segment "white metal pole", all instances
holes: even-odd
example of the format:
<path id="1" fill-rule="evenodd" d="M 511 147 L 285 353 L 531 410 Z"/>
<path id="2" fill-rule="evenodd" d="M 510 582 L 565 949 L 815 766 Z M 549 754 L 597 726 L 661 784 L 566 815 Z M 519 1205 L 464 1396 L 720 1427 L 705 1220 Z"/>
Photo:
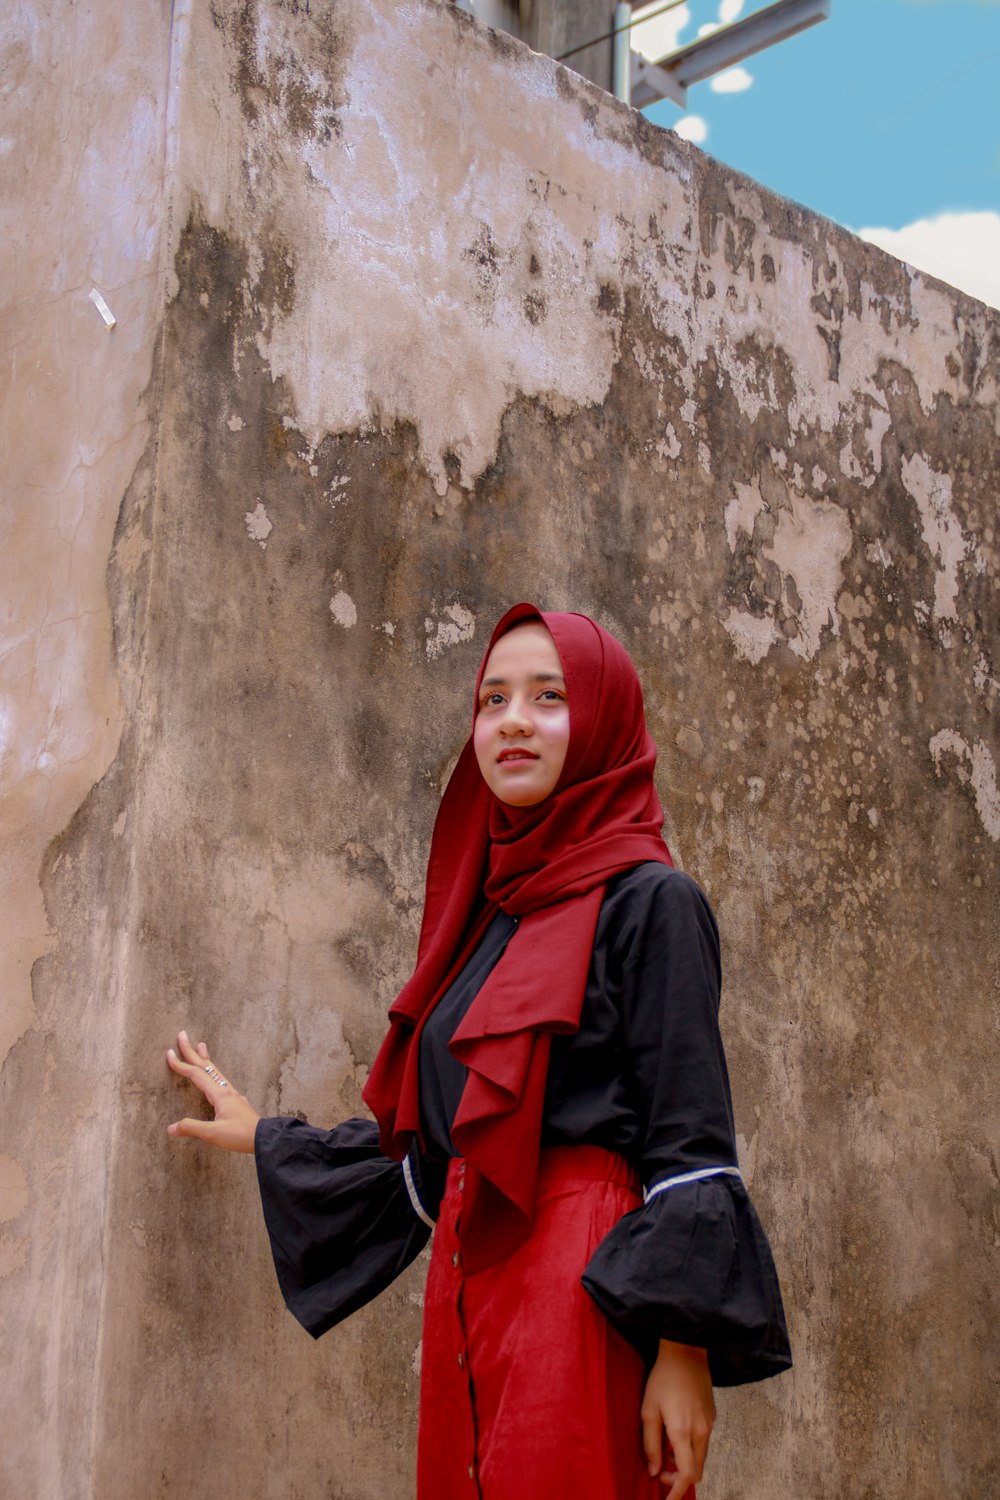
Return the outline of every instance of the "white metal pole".
<path id="1" fill-rule="evenodd" d="M 630 74 L 631 56 L 631 30 L 632 6 L 629 0 L 620 0 L 615 4 L 613 27 L 613 93 L 616 98 L 628 104 L 630 100 L 631 82 Z"/>

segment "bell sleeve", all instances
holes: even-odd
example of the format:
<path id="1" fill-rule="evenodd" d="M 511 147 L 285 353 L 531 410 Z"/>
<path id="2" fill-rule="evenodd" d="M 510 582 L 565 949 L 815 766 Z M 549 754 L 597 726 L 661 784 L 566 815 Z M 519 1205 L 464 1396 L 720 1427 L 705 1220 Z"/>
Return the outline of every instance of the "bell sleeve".
<path id="1" fill-rule="evenodd" d="M 613 1324 L 651 1364 L 661 1338 L 706 1348 L 714 1385 L 726 1386 L 764 1379 L 791 1366 L 791 1356 L 778 1281 L 769 1244 L 739 1173 L 727 1070 L 718 1025 L 721 968 L 717 927 L 705 896 L 688 876 L 664 866 L 644 878 L 620 928 L 614 963 L 620 977 L 625 1048 L 641 1126 L 641 1172 L 646 1191 L 645 1203 L 624 1217 L 598 1246 L 583 1275 L 584 1287 Z"/>
<path id="2" fill-rule="evenodd" d="M 351 1119 L 331 1130 L 318 1129 L 290 1116 L 260 1119 L 255 1135 L 255 1157 L 263 1212 L 279 1286 L 288 1310 L 316 1338 L 376 1297 L 413 1261 L 430 1237 L 443 1189 L 444 1171 L 414 1149 L 401 1163 L 380 1153 L 378 1126 L 369 1120 Z"/>

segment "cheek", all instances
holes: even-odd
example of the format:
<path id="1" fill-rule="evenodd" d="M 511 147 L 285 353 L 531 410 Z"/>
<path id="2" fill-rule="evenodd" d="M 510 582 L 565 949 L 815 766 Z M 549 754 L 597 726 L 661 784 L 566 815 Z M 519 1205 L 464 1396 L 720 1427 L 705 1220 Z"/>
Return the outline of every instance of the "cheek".
<path id="1" fill-rule="evenodd" d="M 489 763 L 488 752 L 490 735 L 488 727 L 481 714 L 476 716 L 473 731 L 473 746 L 481 773 L 486 777 L 486 768 Z"/>
<path id="2" fill-rule="evenodd" d="M 568 710 L 553 717 L 549 724 L 547 737 L 554 752 L 561 755 L 560 768 L 565 761 L 569 746 L 570 738 L 570 718 Z"/>

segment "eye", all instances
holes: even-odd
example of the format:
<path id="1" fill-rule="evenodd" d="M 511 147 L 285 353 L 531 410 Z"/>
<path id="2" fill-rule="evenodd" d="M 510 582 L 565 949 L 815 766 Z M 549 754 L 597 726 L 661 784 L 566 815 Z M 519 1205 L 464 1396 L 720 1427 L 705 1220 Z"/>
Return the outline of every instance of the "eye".
<path id="1" fill-rule="evenodd" d="M 563 702 L 565 695 L 558 690 L 552 689 L 545 689 L 540 693 L 540 698 L 546 701 L 550 701 Z"/>
<path id="2" fill-rule="evenodd" d="M 499 691 L 492 691 L 483 695 L 480 702 L 480 707 L 484 708 L 496 706 L 504 701 L 503 696 Z"/>

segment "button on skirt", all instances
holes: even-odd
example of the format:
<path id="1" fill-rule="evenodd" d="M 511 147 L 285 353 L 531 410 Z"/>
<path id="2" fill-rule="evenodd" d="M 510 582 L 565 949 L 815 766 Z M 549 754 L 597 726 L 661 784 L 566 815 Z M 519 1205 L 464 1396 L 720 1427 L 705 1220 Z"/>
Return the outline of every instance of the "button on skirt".
<path id="1" fill-rule="evenodd" d="M 646 1472 L 639 1412 L 647 1373 L 640 1355 L 619 1335 L 581 1287 L 580 1277 L 595 1248 L 621 1217 L 643 1201 L 637 1176 L 621 1157 L 595 1146 L 553 1147 L 542 1152 L 532 1235 L 505 1261 L 472 1275 L 464 1275 L 461 1255 L 462 1162 L 453 1160 L 435 1233 L 425 1299 L 418 1454 L 418 1500 L 658 1500 L 664 1488 Z"/>

